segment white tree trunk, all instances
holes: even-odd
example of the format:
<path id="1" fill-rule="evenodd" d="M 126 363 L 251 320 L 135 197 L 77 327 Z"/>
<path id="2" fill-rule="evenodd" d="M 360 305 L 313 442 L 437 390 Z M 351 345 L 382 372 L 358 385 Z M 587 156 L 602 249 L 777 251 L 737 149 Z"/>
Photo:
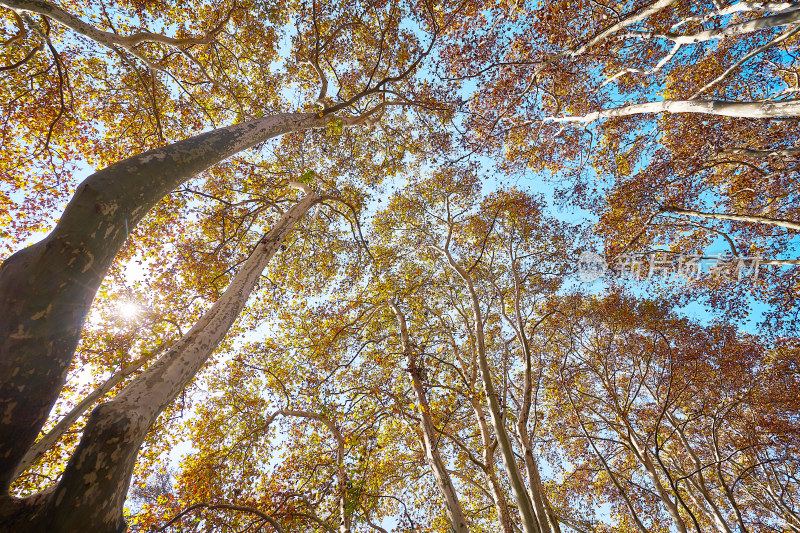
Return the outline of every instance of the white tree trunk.
<path id="1" fill-rule="evenodd" d="M 453 533 L 468 533 L 468 527 L 459 498 L 440 453 L 438 443 L 440 438 L 436 434 L 435 427 L 430 412 L 430 408 L 427 397 L 420 379 L 416 357 L 412 349 L 405 316 L 399 308 L 392 300 L 387 303 L 394 312 L 398 321 L 401 337 L 401 343 L 412 382 L 419 414 L 426 459 L 433 473 L 436 484 L 444 501 L 448 522 Z"/>
<path id="2" fill-rule="evenodd" d="M 545 118 L 545 122 L 567 122 L 588 123 L 605 118 L 630 116 L 640 114 L 677 113 L 694 113 L 743 118 L 771 118 L 792 117 L 800 115 L 800 100 L 752 102 L 738 102 L 715 100 L 666 100 L 662 101 L 634 104 L 592 112 L 582 116 L 550 117 Z"/>
<path id="3" fill-rule="evenodd" d="M 284 214 L 271 231 L 262 237 L 251 254 L 221 297 L 170 350 L 127 385 L 116 397 L 94 409 L 88 421 L 81 440 L 70 460 L 59 483 L 49 495 L 52 499 L 46 525 L 49 531 L 71 531 L 124 530 L 122 508 L 139 448 L 151 426 L 162 412 L 190 382 L 223 339 L 243 308 L 265 267 L 296 224 L 321 197 L 311 192 Z"/>
<path id="4" fill-rule="evenodd" d="M 128 230 L 136 225 L 158 201 L 187 179 L 234 154 L 274 137 L 296 130 L 322 127 L 335 117 L 306 113 L 290 113 L 276 115 L 214 130 L 128 158 L 95 173 L 80 184 L 55 228 L 45 239 L 12 255 L 0 267 L 0 413 L 0 498 L 5 496 L 20 462 L 40 432 L 63 386 L 89 308 L 110 264 L 128 236 Z"/>
<path id="5" fill-rule="evenodd" d="M 519 512 L 524 533 L 540 533 L 537 518 L 517 464 L 510 437 L 506 429 L 497 394 L 493 384 L 485 346 L 482 312 L 480 308 L 480 303 L 471 278 L 467 272 L 455 261 L 446 247 L 436 249 L 443 254 L 450 265 L 463 281 L 469 295 L 473 312 L 475 340 L 481 379 L 489 409 L 489 413 L 500 449 L 501 456 Z"/>

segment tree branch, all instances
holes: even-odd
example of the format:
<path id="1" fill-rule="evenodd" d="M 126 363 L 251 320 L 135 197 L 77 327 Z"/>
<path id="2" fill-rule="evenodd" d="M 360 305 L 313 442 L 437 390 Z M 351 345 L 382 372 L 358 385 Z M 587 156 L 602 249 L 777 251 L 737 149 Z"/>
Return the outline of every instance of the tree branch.
<path id="1" fill-rule="evenodd" d="M 552 117 L 545 117 L 544 122 L 567 122 L 588 123 L 605 118 L 631 116 L 641 114 L 678 113 L 694 113 L 743 118 L 762 119 L 793 117 L 800 115 L 800 99 L 775 102 L 740 102 L 717 100 L 667 100 L 634 104 L 592 112 L 582 116 Z"/>
<path id="2" fill-rule="evenodd" d="M 671 206 L 668 206 L 661 209 L 665 212 L 670 212 L 709 219 L 738 221 L 764 224 L 781 227 L 796 231 L 800 231 L 800 223 L 783 219 L 770 218 L 762 216 L 746 215 L 741 215 L 725 213 L 717 213 L 705 212 Z"/>
<path id="3" fill-rule="evenodd" d="M 198 509 L 218 510 L 219 509 L 231 510 L 255 514 L 267 522 L 279 533 L 285 533 L 284 530 L 276 520 L 271 516 L 257 509 L 252 507 L 234 504 L 218 504 L 198 503 L 190 506 L 180 512 L 160 527 L 154 527 L 154 531 L 163 531 L 187 514 Z"/>
<path id="4" fill-rule="evenodd" d="M 213 30 L 203 37 L 175 38 L 149 32 L 140 32 L 127 36 L 123 36 L 100 30 L 55 5 L 43 0 L 0 0 L 0 6 L 6 7 L 16 12 L 23 11 L 43 15 L 76 32 L 98 43 L 111 47 L 117 45 L 127 49 L 144 42 L 155 42 L 179 47 L 184 46 L 209 43 L 227 22 L 230 18 L 231 12 Z"/>

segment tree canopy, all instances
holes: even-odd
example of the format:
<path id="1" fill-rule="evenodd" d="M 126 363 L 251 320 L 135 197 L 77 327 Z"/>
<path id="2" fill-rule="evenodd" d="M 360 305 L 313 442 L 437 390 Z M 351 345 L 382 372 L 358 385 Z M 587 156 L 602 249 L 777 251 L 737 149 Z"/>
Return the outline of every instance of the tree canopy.
<path id="1" fill-rule="evenodd" d="M 0 526 L 8 531 L 441 532 L 561 533 L 800 532 L 800 196 L 799 181 L 800 4 L 792 2 L 640 1 L 236 0 L 214 2 L 0 0 L 0 478 Z"/>

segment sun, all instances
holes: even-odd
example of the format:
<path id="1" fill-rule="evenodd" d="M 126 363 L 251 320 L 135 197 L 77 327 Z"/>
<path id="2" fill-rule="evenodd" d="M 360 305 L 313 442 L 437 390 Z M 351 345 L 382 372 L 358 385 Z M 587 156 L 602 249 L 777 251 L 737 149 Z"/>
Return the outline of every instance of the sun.
<path id="1" fill-rule="evenodd" d="M 117 309 L 117 313 L 120 318 L 127 320 L 132 320 L 136 319 L 141 312 L 141 307 L 137 303 L 129 301 L 123 301 L 118 304 Z"/>

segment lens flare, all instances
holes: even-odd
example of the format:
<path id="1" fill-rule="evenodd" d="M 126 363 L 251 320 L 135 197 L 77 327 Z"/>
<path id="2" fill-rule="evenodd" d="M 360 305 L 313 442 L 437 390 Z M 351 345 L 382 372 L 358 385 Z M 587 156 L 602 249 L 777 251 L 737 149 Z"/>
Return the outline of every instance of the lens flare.
<path id="1" fill-rule="evenodd" d="M 134 302 L 126 301 L 118 304 L 117 308 L 117 312 L 120 318 L 127 320 L 133 320 L 137 318 L 141 311 L 140 306 Z"/>

